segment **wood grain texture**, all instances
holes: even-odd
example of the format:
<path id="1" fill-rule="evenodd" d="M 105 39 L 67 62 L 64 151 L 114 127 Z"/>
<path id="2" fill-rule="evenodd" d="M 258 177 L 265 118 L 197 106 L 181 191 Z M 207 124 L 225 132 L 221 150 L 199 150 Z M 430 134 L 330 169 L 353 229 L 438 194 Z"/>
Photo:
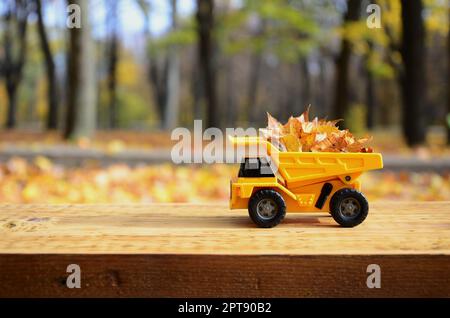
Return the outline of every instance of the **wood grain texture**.
<path id="1" fill-rule="evenodd" d="M 341 228 L 328 214 L 288 214 L 282 224 L 272 229 L 258 229 L 250 220 L 246 211 L 231 211 L 224 205 L 18 205 L 0 205 L 0 253 L 92 253 L 189 254 L 254 254 L 310 255 L 327 254 L 335 255 L 372 254 L 450 254 L 450 202 L 435 203 L 374 203 L 365 222 L 354 228 Z"/>
<path id="2" fill-rule="evenodd" d="M 326 255 L 318 256 L 236 255 L 100 255 L 96 254 L 82 255 L 56 255 L 2 255 L 0 265 L 1 280 L 0 297 L 195 297 L 388 297 L 450 297 L 449 257 L 441 255 L 412 255 L 342 256 Z M 74 263 L 81 266 L 81 289 L 66 288 L 66 266 Z M 367 265 L 375 263 L 381 266 L 381 289 L 369 289 L 366 285 L 367 276 L 366 271 Z"/>
<path id="3" fill-rule="evenodd" d="M 272 229 L 258 229 L 250 221 L 245 211 L 231 211 L 221 205 L 0 205 L 0 297 L 116 296 L 161 297 L 303 297 L 331 296 L 338 297 L 450 297 L 450 202 L 416 203 L 372 203 L 368 219 L 358 227 L 352 229 L 340 228 L 327 214 L 289 214 L 282 224 Z M 82 289 L 68 289 L 65 285 L 67 264 L 80 264 L 82 271 Z M 382 271 L 382 289 L 368 289 L 366 285 L 366 267 L 371 263 L 380 264 Z"/>

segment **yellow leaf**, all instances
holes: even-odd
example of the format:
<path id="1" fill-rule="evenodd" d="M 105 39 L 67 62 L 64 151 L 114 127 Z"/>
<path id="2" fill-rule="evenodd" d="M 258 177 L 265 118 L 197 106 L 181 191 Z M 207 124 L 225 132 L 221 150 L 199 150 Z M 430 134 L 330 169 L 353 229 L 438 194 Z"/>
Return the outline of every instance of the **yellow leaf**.
<path id="1" fill-rule="evenodd" d="M 366 137 L 358 140 L 347 130 L 341 130 L 335 125 L 341 120 L 329 121 L 316 118 L 309 120 L 309 107 L 300 117 L 290 117 L 287 123 L 283 125 L 268 113 L 268 124 L 267 129 L 262 129 L 263 134 L 266 139 L 272 142 L 276 142 L 281 141 L 281 145 L 280 150 L 285 151 L 302 151 L 306 152 L 310 151 L 315 152 L 369 152 L 374 151 L 370 148 L 366 148 L 365 144 L 371 139 Z"/>
<path id="2" fill-rule="evenodd" d="M 281 139 L 281 140 L 284 144 L 287 150 L 288 151 L 295 152 L 302 151 L 301 146 L 299 140 L 296 135 L 291 134 L 287 134 L 289 135 L 284 135 Z"/>

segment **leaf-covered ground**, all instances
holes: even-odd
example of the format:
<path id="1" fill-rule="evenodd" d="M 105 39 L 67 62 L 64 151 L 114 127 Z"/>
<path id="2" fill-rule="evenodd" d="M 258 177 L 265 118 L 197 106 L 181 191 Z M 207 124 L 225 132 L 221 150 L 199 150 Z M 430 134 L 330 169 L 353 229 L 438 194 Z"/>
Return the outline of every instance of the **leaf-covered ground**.
<path id="1" fill-rule="evenodd" d="M 39 157 L 31 164 L 20 158 L 14 158 L 5 163 L 0 163 L 0 203 L 122 203 L 175 202 L 196 202 L 227 201 L 229 196 L 229 178 L 237 174 L 238 167 L 233 165 L 179 166 L 168 164 L 137 167 L 132 168 L 126 165 L 115 165 L 104 168 L 98 167 L 66 168 L 54 164 L 44 157 Z M 363 175 L 363 191 L 369 200 L 420 200 L 424 201 L 437 200 L 450 200 L 450 173 L 442 175 L 431 173 L 406 173 L 374 172 Z"/>

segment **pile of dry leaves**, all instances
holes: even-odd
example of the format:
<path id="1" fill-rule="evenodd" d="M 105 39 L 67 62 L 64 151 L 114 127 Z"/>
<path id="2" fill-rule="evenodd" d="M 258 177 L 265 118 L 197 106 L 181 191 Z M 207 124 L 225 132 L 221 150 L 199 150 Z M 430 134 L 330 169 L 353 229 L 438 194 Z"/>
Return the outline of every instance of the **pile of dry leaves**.
<path id="1" fill-rule="evenodd" d="M 283 125 L 268 113 L 268 125 L 266 129 L 260 129 L 266 139 L 279 146 L 280 150 L 284 151 L 299 152 L 373 152 L 372 148 L 365 146 L 371 140 L 371 136 L 359 139 L 355 138 L 348 130 L 340 130 L 336 125 L 340 120 L 329 121 L 316 118 L 309 120 L 309 107 L 300 117 L 290 117 L 287 123 Z"/>

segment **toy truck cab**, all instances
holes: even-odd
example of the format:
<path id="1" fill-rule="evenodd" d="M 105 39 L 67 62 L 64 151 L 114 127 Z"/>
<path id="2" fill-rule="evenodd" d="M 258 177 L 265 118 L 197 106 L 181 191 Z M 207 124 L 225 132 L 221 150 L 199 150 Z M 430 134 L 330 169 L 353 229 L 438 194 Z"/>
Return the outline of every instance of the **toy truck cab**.
<path id="1" fill-rule="evenodd" d="M 233 144 L 243 147 L 260 146 L 267 151 L 267 154 L 256 154 L 252 156 L 247 156 L 241 164 L 238 176 L 231 181 L 230 192 L 230 209 L 248 209 L 249 215 L 252 220 L 257 226 L 267 228 L 276 226 L 284 219 L 286 212 L 329 212 L 337 223 L 345 227 L 353 227 L 364 221 L 368 214 L 369 207 L 368 202 L 361 192 L 361 185 L 359 178 L 362 173 L 369 170 L 379 169 L 383 167 L 382 156 L 378 153 L 282 152 L 265 139 L 258 137 L 231 137 Z"/>

